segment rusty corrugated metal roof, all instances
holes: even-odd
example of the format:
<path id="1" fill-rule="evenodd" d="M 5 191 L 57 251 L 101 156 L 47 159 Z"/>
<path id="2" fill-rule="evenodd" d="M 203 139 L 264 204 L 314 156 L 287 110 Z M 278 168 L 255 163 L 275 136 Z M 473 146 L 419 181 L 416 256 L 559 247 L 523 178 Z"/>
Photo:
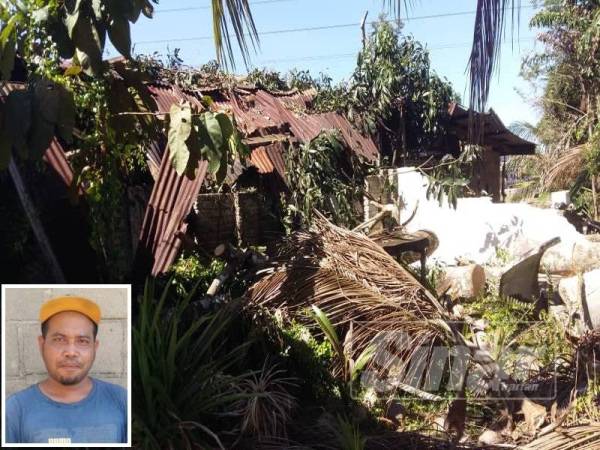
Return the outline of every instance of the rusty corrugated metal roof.
<path id="1" fill-rule="evenodd" d="M 178 176 L 170 161 L 168 147 L 161 152 L 160 143 L 154 143 L 148 150 L 147 154 L 149 166 L 156 171 L 157 164 L 160 160 L 160 165 L 146 210 L 139 238 L 140 244 L 137 249 L 143 253 L 145 258 L 149 258 L 150 272 L 154 277 L 166 272 L 176 257 L 181 245 L 181 239 L 187 228 L 185 220 L 195 201 L 206 175 L 208 165 L 207 161 L 198 161 L 195 171 L 195 178 L 191 179 L 186 176 Z M 188 101 L 199 109 L 203 108 L 198 96 L 183 91 L 175 86 L 151 85 L 147 87 L 157 103 L 158 112 L 168 112 L 173 104 L 183 101 Z"/>
<path id="2" fill-rule="evenodd" d="M 181 237 L 187 229 L 187 225 L 184 221 L 191 209 L 195 201 L 205 177 L 208 164 L 206 161 L 199 161 L 195 171 L 196 175 L 194 179 L 178 175 L 169 160 L 169 152 L 168 147 L 163 156 L 159 173 L 151 194 L 140 233 L 140 247 L 146 251 L 147 256 L 151 257 L 151 274 L 155 276 L 166 272 L 176 257 L 181 244 Z"/>
<path id="3" fill-rule="evenodd" d="M 370 160 L 373 156 L 374 145 L 370 139 L 361 137 L 344 118 L 333 113 L 329 115 L 309 115 L 301 113 L 315 94 L 294 92 L 289 95 L 281 94 L 274 95 L 265 91 L 253 89 L 218 90 L 218 95 L 211 95 L 214 100 L 210 108 L 215 111 L 226 111 L 233 114 L 239 129 L 254 147 L 249 160 L 262 174 L 275 172 L 285 181 L 285 167 L 283 155 L 285 148 L 282 141 L 296 139 L 306 142 L 317 136 L 322 129 L 339 128 L 350 149 Z M 162 155 L 158 143 L 148 150 L 148 162 L 157 174 L 156 179 L 146 212 L 140 235 L 140 248 L 151 260 L 151 273 L 155 276 L 167 271 L 175 258 L 181 245 L 181 238 L 187 227 L 185 220 L 193 205 L 206 175 L 207 162 L 199 161 L 195 179 L 191 180 L 177 175 L 168 159 L 168 150 Z M 202 86 L 193 92 L 183 91 L 175 86 L 155 85 L 148 86 L 157 104 L 158 112 L 168 112 L 174 103 L 188 101 L 200 109 L 204 108 L 200 99 L 203 94 Z M 227 178 L 230 183 L 244 168 L 240 164 L 227 172 Z M 203 93 L 216 94 L 215 88 L 211 87 Z M 161 166 L 157 172 L 159 157 Z"/>
<path id="4" fill-rule="evenodd" d="M 274 172 L 275 168 L 266 150 L 265 146 L 254 148 L 250 156 L 250 160 L 251 164 L 257 167 L 259 173 L 264 174 Z"/>
<path id="5" fill-rule="evenodd" d="M 483 116 L 483 132 L 482 136 L 483 140 L 482 144 L 491 146 L 494 150 L 503 155 L 526 155 L 535 153 L 536 145 L 518 136 L 507 129 L 501 120 L 491 108 L 487 113 L 472 112 L 477 116 Z M 453 133 L 461 140 L 465 142 L 470 142 L 469 129 L 469 110 L 454 102 L 450 102 L 448 109 L 450 120 L 448 130 Z"/>
<path id="6" fill-rule="evenodd" d="M 316 137 L 322 130 L 333 129 L 339 130 L 345 142 L 351 151 L 371 162 L 377 159 L 378 151 L 371 138 L 364 136 L 353 127 L 345 117 L 334 112 L 321 114 L 307 114 L 306 111 L 317 92 L 313 89 L 305 91 L 272 92 L 256 88 L 241 89 L 237 88 L 216 90 L 215 85 L 206 88 L 200 87 L 193 92 L 184 92 L 178 88 L 161 85 L 151 85 L 150 90 L 162 112 L 168 111 L 173 103 L 185 100 L 199 106 L 199 98 L 204 94 L 214 95 L 218 91 L 218 97 L 211 106 L 211 110 L 228 112 L 234 115 L 238 127 L 251 147 L 258 146 L 261 150 L 254 148 L 249 162 L 257 167 L 260 173 L 270 173 L 275 170 L 283 176 L 284 168 L 281 143 L 274 145 L 279 141 L 286 140 L 308 142 Z M 156 161 L 149 162 L 156 165 Z"/>

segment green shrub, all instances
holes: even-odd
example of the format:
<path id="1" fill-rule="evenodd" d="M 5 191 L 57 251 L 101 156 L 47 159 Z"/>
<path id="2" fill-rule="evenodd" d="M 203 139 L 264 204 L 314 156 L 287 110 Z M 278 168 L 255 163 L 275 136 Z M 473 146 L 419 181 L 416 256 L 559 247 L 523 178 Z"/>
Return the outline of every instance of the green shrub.
<path id="1" fill-rule="evenodd" d="M 239 369 L 247 353 L 249 342 L 238 344 L 229 341 L 236 314 L 234 306 L 226 306 L 214 313 L 204 315 L 190 321 L 188 307 L 196 288 L 169 306 L 170 282 L 159 297 L 155 292 L 154 281 L 147 281 L 139 307 L 139 314 L 133 328 L 133 378 L 136 382 L 133 387 L 133 433 L 135 446 L 147 449 L 175 448 L 180 449 L 225 447 L 218 434 L 222 430 L 234 431 L 239 428 L 240 416 L 232 413 L 237 402 L 252 395 L 245 392 L 241 383 L 251 377 L 252 371 Z"/>

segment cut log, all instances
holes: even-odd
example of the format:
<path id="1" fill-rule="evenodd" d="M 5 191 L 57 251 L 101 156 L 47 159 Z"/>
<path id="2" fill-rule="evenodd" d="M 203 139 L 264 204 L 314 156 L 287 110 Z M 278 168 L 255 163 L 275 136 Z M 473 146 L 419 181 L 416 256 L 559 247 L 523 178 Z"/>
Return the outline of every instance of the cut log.
<path id="1" fill-rule="evenodd" d="M 475 264 L 471 264 L 465 266 L 449 267 L 445 269 L 445 275 L 438 287 L 436 288 L 438 295 L 446 294 L 454 301 L 460 298 L 470 299 L 475 298 L 483 292 L 486 280 L 485 272 L 482 266 Z"/>

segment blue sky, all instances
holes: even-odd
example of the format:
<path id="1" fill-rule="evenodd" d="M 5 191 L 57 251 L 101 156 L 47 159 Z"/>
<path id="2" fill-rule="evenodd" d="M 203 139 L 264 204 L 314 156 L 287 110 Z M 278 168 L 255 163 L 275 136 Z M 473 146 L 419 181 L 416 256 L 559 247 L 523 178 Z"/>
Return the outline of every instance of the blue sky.
<path id="1" fill-rule="evenodd" d="M 349 78 L 355 66 L 357 52 L 361 44 L 359 24 L 365 11 L 369 10 L 368 21 L 376 20 L 382 11 L 382 0 L 251 0 L 252 10 L 259 33 L 265 33 L 260 38 L 260 50 L 252 56 L 252 66 L 269 68 L 284 72 L 293 68 L 310 70 L 312 74 L 327 73 L 336 81 Z M 402 32 L 413 36 L 429 48 L 433 70 L 448 79 L 466 103 L 467 79 L 465 72 L 471 44 L 476 0 L 413 0 Z M 188 65 L 196 66 L 215 58 L 212 34 L 210 0 L 162 0 L 156 8 L 156 14 L 152 20 L 141 18 L 132 28 L 132 38 L 136 53 L 167 53 L 167 49 L 180 48 L 180 55 Z M 536 30 L 529 30 L 528 22 L 535 10 L 524 0 L 521 7 L 520 24 L 511 43 L 509 21 L 507 29 L 507 39 L 503 45 L 499 71 L 494 77 L 488 106 L 492 107 L 506 124 L 516 120 L 537 121 L 537 111 L 517 93 L 517 89 L 527 94 L 530 88 L 518 75 L 522 57 L 534 50 Z M 336 26 L 335 28 L 288 32 L 284 30 L 326 26 Z M 239 57 L 236 73 L 246 73 L 242 61 Z M 108 48 L 109 57 L 115 52 Z"/>

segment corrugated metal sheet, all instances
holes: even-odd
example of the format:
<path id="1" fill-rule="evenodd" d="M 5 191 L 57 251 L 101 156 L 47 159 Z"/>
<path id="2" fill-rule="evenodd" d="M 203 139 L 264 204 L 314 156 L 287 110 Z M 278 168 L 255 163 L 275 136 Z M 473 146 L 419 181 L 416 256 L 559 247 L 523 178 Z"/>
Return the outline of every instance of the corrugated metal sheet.
<path id="1" fill-rule="evenodd" d="M 349 149 L 355 153 L 371 162 L 375 161 L 378 156 L 378 150 L 371 138 L 361 135 L 350 123 L 347 119 L 339 114 L 333 112 L 313 115 L 298 113 L 286 108 L 280 97 L 276 97 L 265 91 L 257 91 L 256 96 L 257 108 L 260 108 L 280 122 L 288 124 L 293 135 L 303 142 L 308 142 L 313 139 L 322 131 L 328 129 L 338 129 L 341 133 Z"/>
<path id="2" fill-rule="evenodd" d="M 353 150 L 356 154 L 361 156 L 370 162 L 378 160 L 379 152 L 372 139 L 363 135 L 356 129 L 352 125 L 345 117 L 330 111 L 329 113 L 320 114 L 316 116 L 321 124 L 321 128 L 329 127 L 330 128 L 334 128 L 340 131 L 348 147 Z"/>
<path id="3" fill-rule="evenodd" d="M 282 142 L 276 142 L 266 147 L 266 152 L 269 158 L 275 169 L 284 181 L 285 179 L 285 164 L 283 156 L 283 152 L 286 150 Z"/>
<path id="4" fill-rule="evenodd" d="M 44 152 L 43 159 L 52 167 L 67 186 L 71 186 L 73 179 L 73 172 L 62 147 L 55 136 L 51 142 L 49 148 Z M 14 82 L 4 82 L 0 84 L 0 102 L 4 102 L 7 96 L 13 91 L 18 90 L 22 90 L 27 88 L 27 84 Z M 78 191 L 80 195 L 84 193 L 81 187 Z"/>
<path id="5" fill-rule="evenodd" d="M 282 92 L 271 92 L 255 88 L 226 90 L 222 89 L 217 92 L 214 86 L 206 88 L 200 87 L 194 93 L 184 92 L 177 88 L 160 85 L 151 85 L 150 90 L 162 112 L 168 111 L 172 104 L 184 100 L 200 106 L 199 99 L 203 93 L 217 98 L 211 106 L 212 110 L 232 113 L 240 130 L 248 140 L 250 147 L 257 146 L 252 152 L 249 162 L 258 168 L 260 173 L 270 173 L 274 170 L 284 178 L 283 145 L 277 141 L 293 140 L 308 142 L 313 139 L 322 131 L 328 129 L 338 129 L 351 151 L 371 162 L 378 158 L 378 150 L 370 137 L 363 136 L 350 124 L 346 118 L 336 113 L 329 113 L 312 115 L 304 113 L 316 94 L 315 90 Z M 156 166 L 155 158 L 149 159 L 149 164 Z"/>
<path id="6" fill-rule="evenodd" d="M 143 252 L 145 258 L 149 258 L 151 275 L 156 276 L 166 272 L 176 257 L 181 246 L 181 238 L 185 233 L 187 226 L 185 219 L 191 210 L 205 178 L 208 164 L 206 161 L 199 161 L 195 170 L 195 178 L 191 179 L 186 176 L 178 176 L 169 159 L 169 152 L 168 147 L 162 152 L 160 143 L 154 143 L 147 151 L 148 162 L 152 172 L 156 172 L 156 165 L 160 165 L 146 210 L 140 234 L 138 250 Z M 198 108 L 203 108 L 200 101 L 196 95 L 184 92 L 175 86 L 150 85 L 149 89 L 157 104 L 158 112 L 168 112 L 173 104 L 186 100 Z"/>
<path id="7" fill-rule="evenodd" d="M 147 256 L 151 258 L 151 274 L 155 276 L 166 272 L 176 257 L 181 245 L 181 237 L 187 229 L 187 225 L 184 221 L 191 209 L 195 201 L 205 177 L 208 164 L 204 161 L 199 161 L 195 171 L 196 175 L 194 179 L 178 175 L 169 160 L 169 152 L 168 147 L 163 156 L 159 174 L 152 191 L 146 211 L 140 235 L 140 244 L 139 248 L 145 250 Z"/>
<path id="8" fill-rule="evenodd" d="M 168 113 L 172 105 L 184 101 L 188 101 L 196 107 L 200 109 L 204 109 L 200 100 L 195 94 L 189 92 L 185 92 L 175 85 L 164 85 L 155 84 L 151 85 L 148 85 L 148 90 L 154 98 L 158 107 L 158 112 L 163 113 Z"/>
<path id="9" fill-rule="evenodd" d="M 536 144 L 528 141 L 520 137 L 508 130 L 494 111 L 491 109 L 486 113 L 474 113 L 477 117 L 483 115 L 484 124 L 483 127 L 483 145 L 490 145 L 494 150 L 502 155 L 526 155 L 535 153 Z M 470 142 L 469 131 L 469 111 L 457 103 L 453 102 L 449 104 L 448 112 L 450 116 L 449 132 L 453 133 L 461 140 L 465 142 Z"/>
<path id="10" fill-rule="evenodd" d="M 264 174 L 273 172 L 275 169 L 275 167 L 267 153 L 265 145 L 254 149 L 251 154 L 250 159 L 251 164 L 257 167 L 259 173 Z"/>

